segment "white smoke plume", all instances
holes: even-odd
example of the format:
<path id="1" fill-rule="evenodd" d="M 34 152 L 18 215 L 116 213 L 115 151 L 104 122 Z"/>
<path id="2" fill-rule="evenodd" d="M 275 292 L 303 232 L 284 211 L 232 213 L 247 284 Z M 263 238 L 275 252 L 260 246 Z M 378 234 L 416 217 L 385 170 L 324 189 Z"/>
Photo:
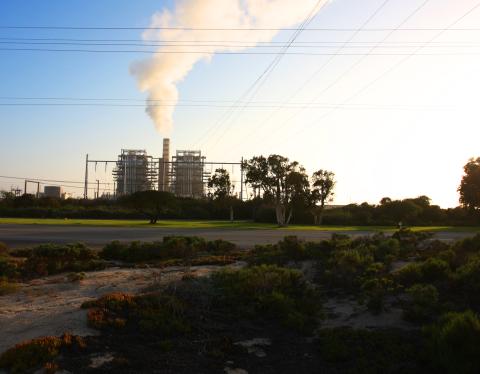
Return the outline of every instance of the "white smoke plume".
<path id="1" fill-rule="evenodd" d="M 137 78 L 139 89 L 143 92 L 148 92 L 147 106 L 146 110 L 160 132 L 167 134 L 173 126 L 173 113 L 179 97 L 177 83 L 183 80 L 197 62 L 203 59 L 209 60 L 216 52 L 245 50 L 248 46 L 239 46 L 239 42 L 229 46 L 203 46 L 202 41 L 221 41 L 226 39 L 234 41 L 245 42 L 250 46 L 262 42 L 269 42 L 279 32 L 275 30 L 263 31 L 245 29 L 260 28 L 275 29 L 292 27 L 302 22 L 317 4 L 319 0 L 177 0 L 173 11 L 164 10 L 153 15 L 150 28 L 172 27 L 181 29 L 146 30 L 143 34 L 144 41 L 171 41 L 188 44 L 184 46 L 160 46 L 157 51 L 203 51 L 199 54 L 181 53 L 177 54 L 159 53 L 148 59 L 134 63 L 131 67 L 131 73 Z M 197 30 L 202 28 L 229 29 L 244 29 L 242 30 Z M 325 0 L 316 8 L 317 12 L 329 0 Z M 200 43 L 201 47 L 192 46 L 191 40 Z M 166 102 L 172 106 L 160 106 L 158 102 Z"/>

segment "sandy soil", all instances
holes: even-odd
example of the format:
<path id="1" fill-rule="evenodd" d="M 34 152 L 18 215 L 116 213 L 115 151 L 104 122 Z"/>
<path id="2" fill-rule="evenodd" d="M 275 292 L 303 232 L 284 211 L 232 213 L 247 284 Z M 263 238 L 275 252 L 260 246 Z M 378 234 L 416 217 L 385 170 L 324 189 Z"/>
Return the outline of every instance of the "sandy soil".
<path id="1" fill-rule="evenodd" d="M 111 268 L 100 271 L 86 273 L 86 278 L 78 282 L 71 282 L 65 274 L 33 280 L 20 286 L 19 291 L 14 294 L 0 297 L 0 353 L 20 342 L 25 340 L 44 336 L 57 335 L 67 332 L 84 336 L 97 334 L 96 330 L 91 329 L 87 326 L 86 311 L 79 308 L 84 301 L 95 299 L 105 294 L 113 292 L 129 292 L 134 293 L 152 285 L 166 283 L 180 279 L 184 274 L 184 267 L 171 267 L 163 269 L 148 268 L 132 269 Z M 197 276 L 204 276 L 219 268 L 219 266 L 197 266 L 190 269 L 191 273 Z M 240 263 L 232 266 L 241 266 Z"/>
<path id="2" fill-rule="evenodd" d="M 360 305 L 355 299 L 330 298 L 324 305 L 324 310 L 327 318 L 321 322 L 321 328 L 351 327 L 357 329 L 377 329 L 388 328 L 411 329 L 416 327 L 402 319 L 402 309 L 390 306 L 387 310 L 378 315 L 374 315 L 368 311 L 366 305 Z"/>

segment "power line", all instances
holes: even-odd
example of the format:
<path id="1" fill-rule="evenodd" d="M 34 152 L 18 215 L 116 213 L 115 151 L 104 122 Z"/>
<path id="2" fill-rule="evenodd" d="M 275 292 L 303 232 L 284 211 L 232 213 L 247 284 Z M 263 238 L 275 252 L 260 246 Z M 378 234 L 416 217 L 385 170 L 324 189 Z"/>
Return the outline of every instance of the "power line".
<path id="1" fill-rule="evenodd" d="M 384 0 L 374 11 L 362 24 L 360 29 L 356 31 L 336 50 L 334 54 L 316 69 L 312 75 L 304 81 L 302 85 L 287 98 L 284 102 L 284 104 L 287 104 L 301 92 L 310 82 L 332 62 L 341 52 L 347 45 L 347 43 L 353 41 L 357 36 L 361 30 L 365 29 L 368 24 L 383 10 L 390 0 Z M 269 121 L 278 110 L 271 113 L 260 125 L 260 127 Z"/>
<path id="2" fill-rule="evenodd" d="M 307 103 L 300 105 L 284 105 L 280 103 L 276 105 L 253 105 L 249 104 L 247 109 L 329 109 L 334 108 L 357 109 L 391 109 L 395 110 L 406 109 L 438 109 L 439 107 L 444 108 L 444 106 L 412 106 L 391 105 L 357 104 L 324 104 L 312 105 L 311 103 Z M 75 107 L 120 107 L 118 108 L 144 107 L 144 104 L 117 104 L 95 103 L 10 103 L 0 103 L 0 106 L 6 107 L 10 106 L 15 107 L 31 106 L 36 107 L 66 107 L 70 106 Z M 170 107 L 203 108 L 208 109 L 212 108 L 223 109 L 228 109 L 232 107 L 228 105 L 201 104 L 179 105 L 171 104 L 167 105 L 159 104 L 154 104 L 150 107 Z M 235 105 L 234 108 L 243 108 L 243 104 L 241 105 Z"/>
<path id="3" fill-rule="evenodd" d="M 316 100 L 327 92 L 335 86 L 346 76 L 351 72 L 364 61 L 366 57 L 373 55 L 373 51 L 377 48 L 376 44 L 375 46 L 371 47 L 367 53 L 356 61 L 333 81 L 329 84 L 316 95 L 310 102 L 313 104 Z M 430 0 L 424 0 L 415 8 L 391 31 L 380 41 L 385 43 L 395 32 L 397 30 L 401 28 L 408 22 L 417 14 L 428 4 Z M 277 129 L 278 132 L 282 131 L 285 126 L 294 118 L 306 108 L 299 108 L 297 112 L 283 121 Z M 302 88 L 310 81 L 311 81 L 318 72 L 317 70 L 305 83 Z M 333 57 L 329 60 L 331 60 L 335 57 Z"/>
<path id="4" fill-rule="evenodd" d="M 117 54 L 122 53 L 132 54 L 130 53 L 153 54 L 201 54 L 230 55 L 277 55 L 279 52 L 259 52 L 237 51 L 222 52 L 206 51 L 175 51 L 153 50 L 109 50 L 73 49 L 63 49 L 41 48 L 0 48 L 0 51 L 9 51 L 50 52 L 84 53 L 97 53 L 104 54 L 113 53 Z M 361 56 L 366 54 L 364 53 L 323 53 L 301 52 L 281 52 L 285 55 L 321 56 Z M 479 53 L 460 53 L 456 52 L 446 53 L 440 52 L 442 53 L 430 53 L 414 54 L 417 56 L 469 56 L 479 55 Z M 370 53 L 369 56 L 402 56 L 409 55 L 408 53 Z"/>
<path id="5" fill-rule="evenodd" d="M 10 25 L 0 26 L 0 29 L 15 29 L 20 30 L 25 29 L 48 30 L 169 30 L 192 31 L 271 31 L 303 31 L 344 32 L 354 32 L 358 31 L 365 32 L 380 32 L 391 31 L 395 29 L 389 28 L 315 28 L 255 28 L 251 27 L 245 28 L 214 28 L 192 27 L 117 27 L 95 26 L 36 26 L 30 25 L 26 26 Z M 441 28 L 401 28 L 394 31 L 441 31 Z M 452 28 L 447 31 L 480 31 L 480 28 Z"/>
<path id="6" fill-rule="evenodd" d="M 245 46 L 241 43 L 248 43 L 260 46 L 278 44 L 287 44 L 289 40 L 283 41 L 271 41 L 265 42 L 261 41 L 233 40 L 174 40 L 159 39 L 155 40 L 151 39 L 147 40 L 137 39 L 85 39 L 63 38 L 22 38 L 0 37 L 0 40 L 11 41 L 54 41 L 77 42 L 128 42 L 151 43 L 157 42 L 160 43 L 192 43 L 196 45 L 195 43 L 240 43 L 238 46 Z M 365 41 L 318 41 L 314 40 L 308 41 L 300 41 L 296 40 L 295 45 L 308 44 L 350 44 L 379 43 L 381 42 Z M 417 41 L 419 40 L 411 41 L 406 40 L 404 41 L 391 41 L 386 44 L 422 44 L 426 41 Z M 462 41 L 450 41 L 450 43 L 462 43 Z M 446 43 L 444 42 L 432 42 L 432 44 Z"/>
<path id="7" fill-rule="evenodd" d="M 424 45 L 418 47 L 416 51 L 406 57 L 407 58 L 402 59 L 371 81 L 365 85 L 360 89 L 343 101 L 342 103 L 346 104 L 353 100 L 380 80 L 392 72 L 412 57 L 417 55 L 417 52 L 423 49 L 426 46 Z M 426 44 L 428 44 L 438 38 L 480 7 L 480 2 L 478 2 L 465 13 L 447 26 L 443 29 L 439 30 Z M 310 123 L 310 124 L 296 132 L 293 136 L 297 136 L 312 125 L 332 114 L 337 109 L 332 109 L 332 110 L 323 115 L 315 121 Z"/>
<path id="8" fill-rule="evenodd" d="M 270 63 L 257 78 L 239 98 L 238 101 L 244 100 L 251 101 L 258 90 L 253 91 L 257 85 L 261 85 L 263 84 L 262 80 L 269 77 L 268 76 L 271 72 L 275 68 L 287 51 L 288 49 L 301 33 L 303 29 L 305 29 L 315 17 L 317 7 L 321 4 L 322 0 L 319 0 L 314 6 L 303 21 L 298 29 L 293 33 L 288 42 Z M 235 112 L 233 105 L 224 114 L 218 121 L 205 132 L 202 139 L 207 137 L 209 132 L 222 125 L 223 122 L 229 120 Z M 249 98 L 249 96 L 252 91 L 254 92 Z"/>
<path id="9" fill-rule="evenodd" d="M 45 45 L 78 46 L 91 46 L 95 47 L 100 46 L 114 46 L 161 47 L 176 47 L 180 48 L 189 47 L 205 47 L 205 51 L 198 52 L 211 52 L 208 48 L 212 47 L 219 48 L 247 48 L 251 49 L 274 48 L 284 48 L 287 44 L 202 44 L 198 43 L 188 44 L 182 44 L 162 43 L 158 44 L 144 43 L 121 43 L 93 42 L 74 42 L 52 41 L 48 42 L 28 41 L 0 41 L 0 45 Z M 372 48 L 372 44 L 376 48 L 393 49 L 415 48 L 416 44 L 399 44 L 399 43 L 381 46 L 381 42 L 368 42 L 358 43 L 354 45 L 347 41 L 342 44 L 347 44 L 342 48 L 351 49 L 359 49 Z M 336 44 L 331 43 L 327 44 L 323 44 L 320 42 L 308 42 L 298 45 L 292 45 L 288 48 L 329 49 L 336 48 Z M 476 48 L 480 47 L 480 43 L 472 43 L 468 44 L 463 42 L 463 44 L 439 44 L 430 46 L 427 48 Z"/>
<path id="10" fill-rule="evenodd" d="M 37 182 L 46 182 L 61 183 L 78 184 L 82 184 L 82 185 L 86 182 L 82 181 L 61 180 L 46 179 L 42 178 L 21 177 L 13 176 L 8 176 L 0 175 L 0 178 L 4 179 L 21 180 L 27 180 Z M 90 182 L 90 184 L 97 184 L 97 182 Z M 102 184 L 111 184 L 110 183 L 103 183 L 99 183 Z"/>

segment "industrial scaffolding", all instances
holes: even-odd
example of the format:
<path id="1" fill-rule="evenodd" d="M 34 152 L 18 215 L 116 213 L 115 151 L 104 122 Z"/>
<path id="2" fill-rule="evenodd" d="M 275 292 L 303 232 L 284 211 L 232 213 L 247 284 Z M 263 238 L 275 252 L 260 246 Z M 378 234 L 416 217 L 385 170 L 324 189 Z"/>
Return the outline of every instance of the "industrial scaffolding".
<path id="1" fill-rule="evenodd" d="M 122 149 L 121 153 L 118 158 L 113 174 L 116 184 L 116 194 L 119 196 L 127 194 L 131 194 L 140 191 L 151 190 L 155 188 L 158 182 L 159 161 L 151 156 L 149 156 L 145 150 L 136 150 Z"/>
<path id="2" fill-rule="evenodd" d="M 172 156 L 171 168 L 169 176 L 172 191 L 176 196 L 183 197 L 202 198 L 205 194 L 205 186 L 208 181 L 209 173 L 205 172 L 205 156 L 201 156 L 201 151 L 183 150 L 177 150 L 175 156 Z"/>

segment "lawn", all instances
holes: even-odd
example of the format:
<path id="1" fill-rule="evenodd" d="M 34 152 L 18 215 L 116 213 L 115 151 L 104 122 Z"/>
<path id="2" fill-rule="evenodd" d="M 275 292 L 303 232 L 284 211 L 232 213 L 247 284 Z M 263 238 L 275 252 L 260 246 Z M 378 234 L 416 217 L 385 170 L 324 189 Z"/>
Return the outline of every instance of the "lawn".
<path id="1" fill-rule="evenodd" d="M 50 219 L 28 218 L 0 218 L 0 224 L 48 225 L 82 226 L 115 227 L 140 227 L 161 228 L 210 229 L 245 229 L 249 230 L 260 229 L 277 230 L 281 229 L 276 224 L 257 223 L 249 221 L 235 221 L 235 222 L 215 220 L 161 220 L 155 225 L 150 225 L 146 220 L 111 220 L 89 219 Z M 329 231 L 383 231 L 387 232 L 395 231 L 397 227 L 385 226 L 336 226 L 290 225 L 287 230 L 306 230 Z M 464 227 L 442 226 L 420 226 L 411 228 L 415 231 L 450 232 L 480 232 L 480 227 Z"/>

